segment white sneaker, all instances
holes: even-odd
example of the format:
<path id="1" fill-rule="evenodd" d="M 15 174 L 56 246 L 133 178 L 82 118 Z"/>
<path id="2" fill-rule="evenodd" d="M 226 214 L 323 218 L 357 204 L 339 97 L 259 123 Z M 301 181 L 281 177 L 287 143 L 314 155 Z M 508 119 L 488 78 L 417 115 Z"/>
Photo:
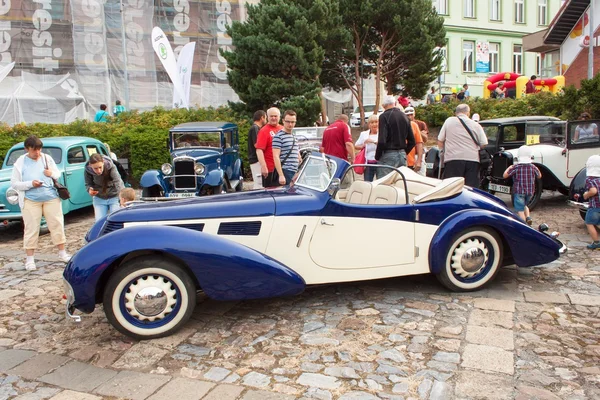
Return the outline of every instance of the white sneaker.
<path id="1" fill-rule="evenodd" d="M 69 262 L 72 256 L 67 253 L 64 253 L 64 255 L 58 255 L 59 260 L 66 263 Z"/>
<path id="2" fill-rule="evenodd" d="M 25 264 L 25 269 L 28 271 L 35 271 L 37 269 L 34 261 L 27 261 Z"/>

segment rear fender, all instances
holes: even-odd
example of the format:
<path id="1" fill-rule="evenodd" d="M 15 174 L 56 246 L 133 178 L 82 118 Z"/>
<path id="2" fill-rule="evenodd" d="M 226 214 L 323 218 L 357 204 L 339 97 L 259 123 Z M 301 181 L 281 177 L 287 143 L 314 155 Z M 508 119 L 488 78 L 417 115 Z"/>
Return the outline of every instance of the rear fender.
<path id="1" fill-rule="evenodd" d="M 142 176 L 140 180 L 140 186 L 143 188 L 149 188 L 157 185 L 161 187 L 165 193 L 168 191 L 162 173 L 157 170 L 147 170 Z"/>
<path id="2" fill-rule="evenodd" d="M 304 289 L 305 283 L 302 277 L 281 263 L 257 251 L 218 236 L 206 234 L 192 229 L 169 226 L 143 225 L 129 228 L 124 228 L 105 235 L 88 244 L 75 254 L 65 269 L 64 276 L 73 288 L 75 296 L 75 307 L 85 312 L 93 312 L 99 282 L 104 282 L 103 274 L 112 270 L 112 266 L 130 253 L 139 251 L 152 252 L 160 251 L 179 261 L 187 267 L 198 284 L 209 297 L 216 300 L 235 300 L 273 297 L 300 294 Z"/>
<path id="3" fill-rule="evenodd" d="M 523 267 L 533 266 L 555 261 L 559 256 L 560 247 L 554 240 L 543 234 L 510 217 L 485 210 L 465 210 L 446 219 L 438 228 L 431 242 L 429 250 L 430 266 L 431 273 L 438 274 L 443 269 L 446 261 L 447 252 L 450 247 L 455 236 L 464 230 L 474 227 L 486 227 L 491 228 L 498 232 L 508 247 L 516 266 Z"/>

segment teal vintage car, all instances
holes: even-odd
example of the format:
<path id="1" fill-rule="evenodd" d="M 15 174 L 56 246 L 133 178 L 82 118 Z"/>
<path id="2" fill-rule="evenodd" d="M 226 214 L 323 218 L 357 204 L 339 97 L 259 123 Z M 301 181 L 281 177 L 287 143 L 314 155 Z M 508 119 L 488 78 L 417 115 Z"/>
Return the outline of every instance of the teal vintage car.
<path id="1" fill-rule="evenodd" d="M 61 177 L 57 180 L 68 188 L 70 193 L 70 199 L 61 201 L 64 215 L 73 210 L 92 205 L 92 198 L 86 190 L 84 183 L 84 167 L 92 154 L 99 153 L 109 156 L 109 152 L 104 144 L 96 139 L 85 137 L 54 137 L 50 138 L 41 138 L 43 145 L 42 152 L 52 157 L 61 173 Z M 0 173 L 0 222 L 6 224 L 11 221 L 21 220 L 21 212 L 18 202 L 17 191 L 11 188 L 10 180 L 12 173 L 12 167 L 18 158 L 25 153 L 23 142 L 13 146 L 5 156 Z"/>

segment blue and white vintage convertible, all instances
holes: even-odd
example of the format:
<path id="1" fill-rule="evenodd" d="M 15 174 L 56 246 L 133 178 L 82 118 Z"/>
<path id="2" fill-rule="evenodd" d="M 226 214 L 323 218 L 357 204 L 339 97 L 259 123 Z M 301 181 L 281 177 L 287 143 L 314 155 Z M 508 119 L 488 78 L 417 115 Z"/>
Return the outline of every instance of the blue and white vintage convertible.
<path id="1" fill-rule="evenodd" d="M 455 291 L 476 291 L 491 281 L 502 266 L 516 264 L 522 268 L 554 261 L 565 248 L 559 240 L 525 225 L 499 200 L 490 194 L 465 186 L 463 178 L 438 179 L 423 177 L 404 167 L 396 169 L 374 182 L 360 181 L 346 161 L 313 152 L 305 158 L 294 184 L 290 187 L 163 202 L 136 204 L 116 212 L 95 224 L 86 235 L 87 244 L 72 257 L 64 272 L 67 314 L 74 318 L 75 308 L 88 314 L 101 302 L 111 324 L 122 333 L 138 339 L 156 338 L 172 334 L 189 319 L 194 309 L 198 290 L 215 300 L 241 300 L 300 294 L 308 285 L 366 280 L 431 273 L 446 287 Z M 367 241 L 367 234 L 377 240 Z"/>

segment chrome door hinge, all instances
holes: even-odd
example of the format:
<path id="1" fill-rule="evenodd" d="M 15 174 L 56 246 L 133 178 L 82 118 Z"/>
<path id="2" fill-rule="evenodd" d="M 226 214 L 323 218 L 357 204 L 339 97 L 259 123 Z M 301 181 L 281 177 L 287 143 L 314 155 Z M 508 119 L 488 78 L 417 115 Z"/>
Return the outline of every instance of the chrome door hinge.
<path id="1" fill-rule="evenodd" d="M 416 209 L 415 212 L 415 221 L 418 222 L 419 220 L 419 209 Z"/>
<path id="2" fill-rule="evenodd" d="M 415 246 L 414 250 L 414 254 L 415 258 L 418 258 L 419 256 L 419 247 L 417 246 Z"/>

